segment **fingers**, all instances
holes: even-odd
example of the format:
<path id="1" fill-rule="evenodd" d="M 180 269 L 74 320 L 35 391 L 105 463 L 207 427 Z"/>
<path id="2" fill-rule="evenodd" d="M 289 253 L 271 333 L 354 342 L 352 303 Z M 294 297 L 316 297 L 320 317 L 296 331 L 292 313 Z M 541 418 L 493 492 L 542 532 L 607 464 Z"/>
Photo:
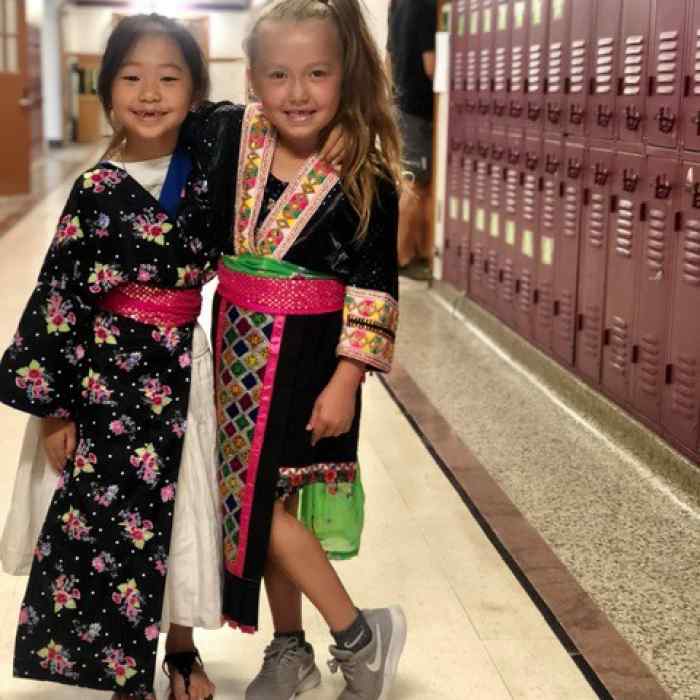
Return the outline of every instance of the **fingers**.
<path id="1" fill-rule="evenodd" d="M 345 153 L 345 147 L 343 134 L 343 130 L 337 125 L 330 134 L 322 150 L 321 155 L 323 159 L 337 167 L 341 166 L 343 162 Z"/>

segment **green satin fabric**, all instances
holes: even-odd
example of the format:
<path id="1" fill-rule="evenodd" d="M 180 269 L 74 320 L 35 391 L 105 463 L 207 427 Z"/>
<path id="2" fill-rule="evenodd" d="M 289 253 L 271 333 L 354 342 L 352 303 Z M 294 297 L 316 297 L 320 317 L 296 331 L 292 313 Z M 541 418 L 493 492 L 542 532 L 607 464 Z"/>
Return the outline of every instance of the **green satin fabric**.
<path id="1" fill-rule="evenodd" d="M 281 261 L 271 257 L 259 256 L 247 253 L 237 256 L 222 256 L 222 262 L 231 271 L 262 277 L 280 279 L 296 278 L 313 279 L 333 279 L 331 276 L 320 274 L 289 262 Z"/>

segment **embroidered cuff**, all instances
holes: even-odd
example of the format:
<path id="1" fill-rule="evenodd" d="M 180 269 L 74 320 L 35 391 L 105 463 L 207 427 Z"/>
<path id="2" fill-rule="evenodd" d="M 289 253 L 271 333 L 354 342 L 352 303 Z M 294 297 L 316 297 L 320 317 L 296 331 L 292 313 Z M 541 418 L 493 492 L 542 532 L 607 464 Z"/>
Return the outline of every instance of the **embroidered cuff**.
<path id="1" fill-rule="evenodd" d="M 387 372 L 391 369 L 394 350 L 395 335 L 398 322 L 398 304 L 394 298 L 388 294 L 371 290 L 348 287 L 346 291 L 342 333 L 336 354 L 363 362 L 373 368 Z"/>

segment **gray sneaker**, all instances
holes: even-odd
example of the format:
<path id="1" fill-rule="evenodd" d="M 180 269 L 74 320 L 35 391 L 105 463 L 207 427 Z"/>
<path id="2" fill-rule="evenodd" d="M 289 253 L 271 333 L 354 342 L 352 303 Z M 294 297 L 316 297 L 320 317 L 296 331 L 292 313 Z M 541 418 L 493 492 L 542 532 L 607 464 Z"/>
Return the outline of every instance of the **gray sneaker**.
<path id="1" fill-rule="evenodd" d="M 315 663 L 312 645 L 303 645 L 293 637 L 274 638 L 266 649 L 262 669 L 248 687 L 245 696 L 246 700 L 292 700 L 299 694 L 317 687 L 321 681 L 320 672 Z"/>
<path id="2" fill-rule="evenodd" d="M 346 687 L 337 700 L 387 700 L 396 674 L 398 665 L 406 640 L 406 620 L 402 609 L 398 606 L 382 609 L 362 611 L 373 634 L 372 642 L 354 654 L 331 645 L 330 652 L 333 657 L 328 663 L 333 674 L 341 669 L 346 682 Z"/>

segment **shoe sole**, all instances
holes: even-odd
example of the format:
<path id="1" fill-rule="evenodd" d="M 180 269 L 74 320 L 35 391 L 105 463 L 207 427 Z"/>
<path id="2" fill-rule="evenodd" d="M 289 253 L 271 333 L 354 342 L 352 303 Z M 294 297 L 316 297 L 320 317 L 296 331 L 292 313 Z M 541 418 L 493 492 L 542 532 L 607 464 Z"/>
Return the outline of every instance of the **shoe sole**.
<path id="1" fill-rule="evenodd" d="M 313 670 L 302 680 L 289 700 L 293 700 L 299 695 L 314 689 L 321 684 L 321 675 L 317 666 L 314 666 Z"/>
<path id="2" fill-rule="evenodd" d="M 381 692 L 378 700 L 387 700 L 392 687 L 397 672 L 399 661 L 405 645 L 407 633 L 407 624 L 405 614 L 400 606 L 394 606 L 389 608 L 392 624 L 392 633 L 384 669 L 384 678 Z"/>

